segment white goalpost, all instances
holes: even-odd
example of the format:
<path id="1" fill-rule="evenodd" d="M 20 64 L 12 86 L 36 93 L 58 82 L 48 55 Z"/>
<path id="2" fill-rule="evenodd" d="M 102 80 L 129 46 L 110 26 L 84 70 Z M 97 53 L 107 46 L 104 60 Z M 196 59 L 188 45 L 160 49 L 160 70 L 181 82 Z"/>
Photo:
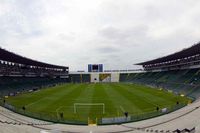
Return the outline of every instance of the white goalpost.
<path id="1" fill-rule="evenodd" d="M 103 103 L 74 103 L 74 112 L 76 115 L 77 111 L 77 107 L 80 106 L 101 106 L 102 108 L 102 113 L 105 114 L 105 104 Z"/>

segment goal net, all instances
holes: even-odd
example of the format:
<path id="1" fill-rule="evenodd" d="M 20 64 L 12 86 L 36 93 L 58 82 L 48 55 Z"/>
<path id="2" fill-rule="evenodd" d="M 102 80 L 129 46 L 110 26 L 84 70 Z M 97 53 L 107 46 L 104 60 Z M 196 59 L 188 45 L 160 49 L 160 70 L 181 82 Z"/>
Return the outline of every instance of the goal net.
<path id="1" fill-rule="evenodd" d="M 89 109 L 91 108 L 96 109 L 93 111 L 100 113 L 105 114 L 105 104 L 103 103 L 74 103 L 74 114 L 79 113 L 77 112 L 81 112 L 85 109 Z"/>

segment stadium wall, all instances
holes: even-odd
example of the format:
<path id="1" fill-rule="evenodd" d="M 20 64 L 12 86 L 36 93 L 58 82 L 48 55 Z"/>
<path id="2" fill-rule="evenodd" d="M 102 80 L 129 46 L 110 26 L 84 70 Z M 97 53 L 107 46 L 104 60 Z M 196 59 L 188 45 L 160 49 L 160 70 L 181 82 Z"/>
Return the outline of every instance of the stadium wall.
<path id="1" fill-rule="evenodd" d="M 120 73 L 79 73 L 79 74 L 77 73 L 75 74 L 69 74 L 69 80 L 73 83 L 89 83 L 89 82 L 93 83 L 97 83 L 101 82 L 104 83 L 115 82 L 119 82 L 120 78 Z"/>
<path id="2" fill-rule="evenodd" d="M 111 74 L 105 73 L 107 74 L 103 73 L 105 74 L 99 74 L 100 83 L 101 82 L 111 82 Z"/>
<path id="3" fill-rule="evenodd" d="M 93 83 L 98 83 L 100 81 L 99 78 L 99 73 L 94 73 L 90 74 L 90 82 Z"/>
<path id="4" fill-rule="evenodd" d="M 119 82 L 120 76 L 120 74 L 118 73 L 112 73 L 111 76 L 111 82 Z"/>

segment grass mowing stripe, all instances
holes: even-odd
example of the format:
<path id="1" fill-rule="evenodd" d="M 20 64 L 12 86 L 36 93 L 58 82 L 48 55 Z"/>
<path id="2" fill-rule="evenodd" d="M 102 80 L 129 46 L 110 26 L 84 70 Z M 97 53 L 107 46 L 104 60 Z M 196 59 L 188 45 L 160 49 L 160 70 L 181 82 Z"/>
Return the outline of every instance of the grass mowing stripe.
<path id="1" fill-rule="evenodd" d="M 26 105 L 24 106 L 27 108 L 31 106 L 40 102 L 41 101 L 46 99 L 46 97 L 44 98 L 42 98 L 36 101 Z"/>
<path id="2" fill-rule="evenodd" d="M 103 103 L 105 108 L 105 114 L 103 114 L 103 106 L 101 105 L 96 106 L 92 106 L 91 110 L 90 111 L 90 117 L 93 119 L 105 117 L 112 116 L 110 115 L 114 113 L 113 112 L 115 113 L 113 114 L 117 114 L 114 112 L 115 110 L 115 108 L 114 108 L 112 103 L 109 98 L 110 97 L 106 94 L 105 90 L 104 85 L 100 84 L 95 84 L 95 88 L 93 89 L 95 89 L 92 102 L 95 103 Z"/>
<path id="3" fill-rule="evenodd" d="M 66 87 L 70 87 L 64 90 L 69 91 L 70 89 L 72 86 L 71 87 L 70 86 L 68 85 L 60 85 L 62 86 L 58 86 L 47 89 L 44 89 L 36 92 L 30 93 L 25 93 L 20 95 L 13 98 L 10 98 L 8 102 L 12 103 L 13 104 L 18 106 L 16 107 L 22 107 L 22 106 L 30 104 L 35 102 L 36 101 L 40 100 L 44 98 L 49 98 L 49 96 L 54 97 L 55 97 L 56 94 L 60 93 L 60 91 L 62 91 L 64 87 L 66 88 Z M 75 87 L 74 85 L 73 87 Z"/>
<path id="4" fill-rule="evenodd" d="M 129 112 L 129 115 L 144 114 L 150 111 L 155 111 L 155 104 L 165 106 L 169 104 L 173 105 L 176 100 L 183 101 L 187 99 L 179 96 L 176 96 L 170 93 L 162 91 L 145 86 L 132 84 L 112 83 L 105 84 L 69 84 L 58 86 L 53 87 L 49 89 L 46 89 L 36 92 L 24 94 L 14 97 L 9 97 L 6 101 L 17 108 L 17 107 L 21 108 L 24 105 L 28 105 L 27 111 L 31 113 L 36 113 L 40 114 L 41 112 L 46 116 L 52 116 L 59 119 L 60 115 L 57 115 L 56 111 L 57 109 L 58 114 L 62 112 L 64 115 L 65 120 L 84 122 L 83 121 L 87 123 L 87 118 L 90 117 L 96 118 L 95 117 L 101 118 L 104 117 L 111 117 L 124 116 L 125 111 Z M 80 109 L 83 111 L 78 111 L 83 114 L 74 114 L 74 103 L 105 103 L 105 109 L 106 113 L 104 114 L 101 113 L 103 107 L 96 106 L 98 107 L 92 106 L 87 107 Z"/>
<path id="5" fill-rule="evenodd" d="M 47 94 L 46 97 L 43 97 L 43 95 L 41 96 L 40 94 L 41 99 L 38 100 L 34 102 L 27 105 L 25 106 L 28 107 L 29 107 L 37 103 L 37 104 L 41 104 L 39 102 L 43 101 L 44 100 L 51 100 L 52 102 L 57 100 L 55 99 L 61 99 L 62 97 L 62 95 L 66 95 L 66 94 L 70 93 L 78 87 L 79 86 L 73 86 L 69 87 L 68 88 L 66 87 L 62 87 L 62 90 L 56 91 L 57 92 L 53 94 L 50 96 L 54 98 L 50 99 L 49 98 L 50 93 L 47 97 Z"/>
<path id="6" fill-rule="evenodd" d="M 123 92 L 125 90 L 118 90 L 116 86 L 113 85 L 115 84 L 108 84 L 106 85 L 108 94 L 110 94 L 111 99 L 112 99 L 114 104 L 116 105 L 114 106 L 118 106 L 118 110 L 120 106 L 123 106 L 124 107 L 126 111 L 134 113 L 134 112 L 138 112 L 142 111 L 140 106 L 135 102 L 131 101 L 134 99 L 129 99 L 126 93 L 125 95 Z"/>
<path id="7" fill-rule="evenodd" d="M 74 114 L 73 109 L 73 105 L 76 100 L 85 90 L 85 87 L 88 86 L 84 84 L 80 84 L 70 93 L 69 93 L 60 99 L 55 102 L 60 104 L 51 104 L 53 105 L 49 106 L 49 109 L 53 108 L 51 107 L 54 106 L 54 111 L 56 111 L 51 113 L 64 113 L 64 118 L 70 120 L 78 119 L 80 117 L 76 117 Z"/>
<path id="8" fill-rule="evenodd" d="M 154 102 L 153 98 L 154 99 L 158 98 L 154 96 L 154 98 L 151 94 L 150 96 L 149 93 L 147 93 L 138 89 L 136 89 L 132 86 L 130 87 L 132 88 L 130 88 L 126 86 L 119 85 L 121 88 L 127 90 L 127 92 L 129 92 L 133 94 L 138 96 L 138 99 L 140 96 L 140 100 L 141 99 L 150 104 L 151 104 L 156 107 L 161 105 L 157 102 Z M 149 96 L 146 96 L 147 95 Z"/>
<path id="9" fill-rule="evenodd" d="M 171 97 L 176 97 L 176 96 L 170 93 L 161 91 L 158 91 L 158 89 L 154 89 L 149 87 L 143 87 L 140 85 L 135 85 L 132 84 L 128 86 L 134 86 L 134 88 L 138 89 L 138 91 L 142 90 L 143 92 L 152 93 L 153 93 L 153 96 L 157 96 L 162 99 L 158 99 L 161 100 L 162 100 L 163 97 L 164 100 L 170 100 L 171 102 Z M 162 96 L 161 98 L 160 95 L 162 94 L 165 94 L 163 95 Z M 170 94 L 170 99 L 169 97 Z"/>
<path id="10" fill-rule="evenodd" d="M 115 103 L 111 96 L 112 94 L 112 97 L 114 94 L 109 93 L 108 88 L 109 90 L 109 86 L 107 85 L 103 85 L 105 84 L 101 85 L 103 90 L 104 90 L 105 99 L 109 99 L 106 101 L 105 100 L 106 105 L 105 109 L 106 107 L 106 116 L 105 114 L 106 117 L 113 116 L 113 117 L 115 116 L 119 116 L 122 114 L 119 114 L 119 109 L 118 111 L 119 105 L 120 104 L 116 104 L 116 101 Z M 114 97 L 118 97 L 116 96 L 114 96 Z"/>
<path id="11" fill-rule="evenodd" d="M 99 107 L 97 107 L 102 105 L 93 105 L 95 106 L 90 106 L 89 114 L 89 118 L 94 120 L 95 119 L 99 116 L 98 114 L 100 113 L 98 112 L 103 110 L 99 110 L 98 111 Z M 99 91 L 99 86 L 96 84 L 92 84 L 93 86 L 93 94 L 90 102 L 93 103 L 101 103 L 98 99 L 97 101 L 98 97 L 99 93 L 98 95 L 99 92 L 98 89 Z"/>
<path id="12" fill-rule="evenodd" d="M 67 88 L 65 87 L 63 87 L 62 90 L 60 90 L 56 93 L 49 96 L 47 93 L 48 97 L 49 98 L 47 98 L 41 102 L 41 101 L 37 103 L 37 105 L 35 104 L 31 106 L 31 108 L 29 107 L 28 109 L 36 113 L 39 112 L 37 113 L 43 112 L 44 114 L 44 112 L 48 114 L 49 115 L 55 115 L 56 109 L 53 109 L 59 107 L 57 106 L 64 104 L 59 100 L 63 100 L 67 95 L 75 94 L 74 93 L 78 91 L 80 86 L 71 86 Z M 49 97 L 52 97 L 50 100 Z"/>
<path id="13" fill-rule="evenodd" d="M 56 97 L 52 101 L 49 105 L 44 108 L 44 110 L 49 110 L 53 107 L 52 106 L 58 107 L 59 106 L 67 106 L 68 104 L 68 97 L 74 96 L 75 99 L 76 97 L 77 96 L 83 91 L 82 86 L 83 85 L 80 85 L 78 86 L 73 87 L 72 85 L 72 89 L 66 93 L 66 91 L 64 90 L 59 92 L 61 93 Z M 56 110 L 52 110 L 52 112 L 54 111 Z"/>
<path id="14" fill-rule="evenodd" d="M 159 106 L 163 106 L 163 104 L 166 105 L 175 105 L 177 101 L 181 102 L 185 102 L 184 103 L 188 100 L 187 99 L 183 98 L 180 97 L 175 95 L 172 93 L 165 92 L 160 90 L 151 88 L 149 87 L 143 87 L 140 85 L 126 84 L 129 86 L 133 88 L 134 89 L 130 89 L 128 90 L 133 90 L 137 91 L 133 93 L 136 93 L 140 95 L 144 95 L 145 97 L 153 102 L 156 102 Z"/>
<path id="15" fill-rule="evenodd" d="M 78 113 L 74 114 L 74 103 L 91 103 L 92 101 L 92 97 L 94 89 L 92 84 L 84 84 L 84 86 L 82 88 L 83 91 L 76 97 L 74 101 L 70 104 L 71 112 L 70 114 L 74 117 L 79 119 L 82 120 L 83 120 L 84 117 L 84 120 L 87 120 L 89 113 L 90 107 L 88 106 L 80 106 L 78 107 L 77 105 L 77 112 Z M 82 98 L 85 97 L 84 99 Z"/>
<path id="16" fill-rule="evenodd" d="M 141 111 L 142 110 L 145 108 L 153 108 L 151 107 L 155 105 L 148 103 L 143 99 L 140 97 L 136 95 L 138 94 L 131 93 L 126 90 L 122 87 L 121 87 L 116 84 L 112 84 L 116 91 L 122 95 L 126 97 L 127 100 L 131 101 L 131 102 L 134 106 L 133 110 L 135 110 L 135 108 L 137 109 L 138 107 Z M 133 102 L 134 101 L 136 102 Z"/>

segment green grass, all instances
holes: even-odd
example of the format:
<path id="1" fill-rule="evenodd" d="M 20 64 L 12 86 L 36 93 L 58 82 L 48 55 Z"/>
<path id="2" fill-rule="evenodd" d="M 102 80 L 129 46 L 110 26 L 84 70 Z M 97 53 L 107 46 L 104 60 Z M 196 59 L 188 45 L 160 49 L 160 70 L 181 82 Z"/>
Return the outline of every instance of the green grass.
<path id="1" fill-rule="evenodd" d="M 156 107 L 163 108 L 169 108 L 176 105 L 176 102 L 179 101 L 179 103 L 187 103 L 189 99 L 185 97 L 176 96 L 172 93 L 167 92 L 145 86 L 133 84 L 117 83 L 111 83 L 107 84 L 67 84 L 46 89 L 31 93 L 27 93 L 6 99 L 6 102 L 15 107 L 20 109 L 24 106 L 26 107 L 26 111 L 35 115 L 32 116 L 39 115 L 35 117 L 48 116 L 56 118 L 61 116 L 57 115 L 62 112 L 65 120 L 74 121 L 78 121 L 87 122 L 88 117 L 92 119 L 99 118 L 97 119 L 105 118 L 123 116 L 124 111 L 129 112 L 130 115 L 135 115 L 144 114 L 149 112 L 156 111 Z M 102 106 L 77 106 L 77 113 L 74 113 L 74 103 L 105 103 L 105 115 L 103 112 Z"/>

